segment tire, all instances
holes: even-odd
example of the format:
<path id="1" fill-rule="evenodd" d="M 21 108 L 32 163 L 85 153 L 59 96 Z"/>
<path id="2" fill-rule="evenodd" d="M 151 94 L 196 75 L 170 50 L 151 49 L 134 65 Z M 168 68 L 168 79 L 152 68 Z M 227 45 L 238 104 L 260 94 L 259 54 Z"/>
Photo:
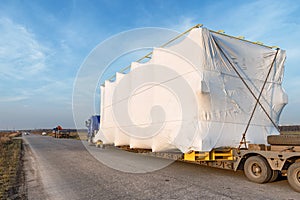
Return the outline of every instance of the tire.
<path id="1" fill-rule="evenodd" d="M 300 192 L 300 162 L 295 162 L 297 163 L 293 163 L 288 169 L 287 178 L 290 185 L 295 191 Z"/>
<path id="2" fill-rule="evenodd" d="M 272 175 L 269 181 L 267 182 L 273 182 L 277 180 L 279 176 L 280 172 L 279 170 L 272 170 Z"/>
<path id="3" fill-rule="evenodd" d="M 293 145 L 300 146 L 300 135 L 271 135 L 267 137 L 267 140 L 269 144 L 274 145 Z"/>
<path id="4" fill-rule="evenodd" d="M 269 165 L 265 159 L 259 156 L 252 156 L 247 159 L 244 165 L 244 173 L 247 178 L 251 181 L 257 183 L 265 183 L 269 181 L 272 177 L 272 170 Z"/>

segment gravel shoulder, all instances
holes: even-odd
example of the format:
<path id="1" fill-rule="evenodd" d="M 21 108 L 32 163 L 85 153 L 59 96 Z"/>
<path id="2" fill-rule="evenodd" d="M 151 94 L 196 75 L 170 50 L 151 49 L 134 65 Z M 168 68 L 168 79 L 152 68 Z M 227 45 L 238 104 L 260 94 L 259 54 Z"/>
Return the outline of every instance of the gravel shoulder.
<path id="1" fill-rule="evenodd" d="M 24 159 L 24 168 L 26 185 L 27 197 L 28 199 L 33 200 L 45 199 L 50 199 L 47 195 L 45 189 L 44 191 L 44 186 L 42 180 L 39 169 L 39 164 L 37 163 L 37 159 L 29 145 L 26 140 L 26 142 L 24 142 L 24 150 L 25 154 Z"/>

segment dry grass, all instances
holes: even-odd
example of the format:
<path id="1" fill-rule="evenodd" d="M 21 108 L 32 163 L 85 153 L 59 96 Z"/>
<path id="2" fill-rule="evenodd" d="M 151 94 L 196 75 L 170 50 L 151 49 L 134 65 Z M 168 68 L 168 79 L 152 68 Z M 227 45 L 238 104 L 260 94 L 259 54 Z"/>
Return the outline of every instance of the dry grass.
<path id="1" fill-rule="evenodd" d="M 22 140 L 18 139 L 13 139 L 13 137 L 19 136 L 21 133 L 14 133 L 9 132 L 5 133 L 0 133 L 0 199 L 21 199 L 23 198 L 18 196 L 19 180 L 19 175 L 22 165 Z"/>
<path id="2" fill-rule="evenodd" d="M 87 140 L 87 131 L 78 131 L 77 134 L 78 135 L 76 139 Z"/>
<path id="3" fill-rule="evenodd" d="M 2 137 L 0 137 L 0 143 L 3 143 L 1 144 L 7 143 L 11 141 L 11 138 L 6 136 Z"/>

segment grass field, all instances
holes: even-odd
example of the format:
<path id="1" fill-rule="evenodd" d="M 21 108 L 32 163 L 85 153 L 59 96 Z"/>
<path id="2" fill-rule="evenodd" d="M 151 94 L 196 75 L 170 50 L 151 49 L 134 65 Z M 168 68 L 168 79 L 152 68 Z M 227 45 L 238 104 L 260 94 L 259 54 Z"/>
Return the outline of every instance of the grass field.
<path id="1" fill-rule="evenodd" d="M 21 176 L 22 170 L 22 139 L 14 139 L 12 138 L 21 135 L 18 133 L 5 132 L 0 133 L 0 199 L 24 199 L 24 197 L 20 196 L 19 189 L 20 185 L 22 181 L 21 179 L 22 175 Z"/>

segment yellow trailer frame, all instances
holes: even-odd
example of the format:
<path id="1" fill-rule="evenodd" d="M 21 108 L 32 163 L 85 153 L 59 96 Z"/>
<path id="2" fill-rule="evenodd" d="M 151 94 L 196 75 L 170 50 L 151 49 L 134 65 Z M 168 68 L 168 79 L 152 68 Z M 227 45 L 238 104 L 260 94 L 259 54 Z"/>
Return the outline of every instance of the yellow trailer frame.
<path id="1" fill-rule="evenodd" d="M 233 149 L 224 149 L 218 150 L 220 149 L 215 149 L 209 152 L 204 152 L 194 151 L 187 153 L 184 154 L 184 160 L 187 161 L 195 162 L 196 161 L 230 161 L 234 160 L 234 158 Z"/>

